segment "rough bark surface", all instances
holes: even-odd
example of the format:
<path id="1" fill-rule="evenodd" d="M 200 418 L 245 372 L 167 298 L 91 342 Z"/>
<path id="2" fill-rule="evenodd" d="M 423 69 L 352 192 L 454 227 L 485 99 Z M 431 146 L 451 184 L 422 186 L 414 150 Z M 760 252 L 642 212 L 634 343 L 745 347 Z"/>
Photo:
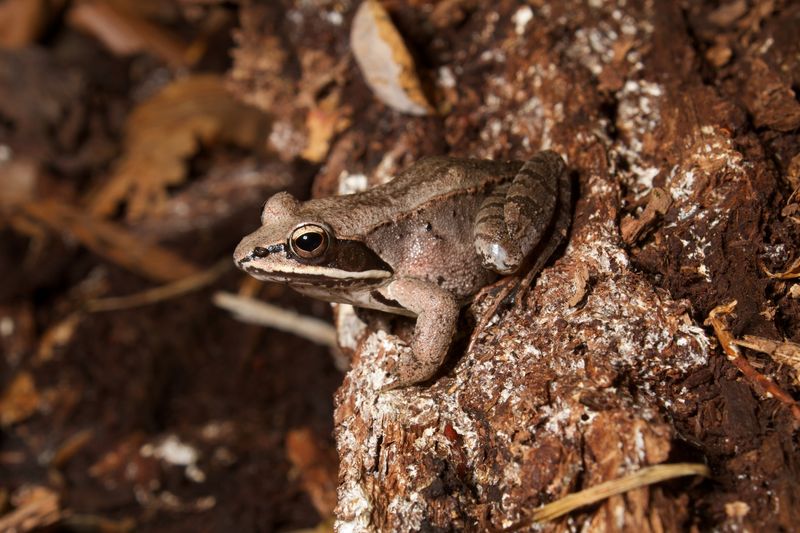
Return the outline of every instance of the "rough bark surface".
<path id="1" fill-rule="evenodd" d="M 799 105 L 792 88 L 798 85 L 797 25 L 800 7 L 789 2 L 568 1 L 564 2 L 383 2 L 415 55 L 439 116 L 416 118 L 393 112 L 374 99 L 353 62 L 342 63 L 355 1 L 336 17 L 317 7 L 244 6 L 244 29 L 232 82 L 254 103 L 281 102 L 292 89 L 309 96 L 309 108 L 334 94 L 353 124 L 336 138 L 315 185 L 318 195 L 343 190 L 363 173 L 375 184 L 426 153 L 524 159 L 542 147 L 562 152 L 574 177 L 576 204 L 568 245 L 518 306 L 502 310 L 467 352 L 465 339 L 457 342 L 442 373 L 422 386 L 382 393 L 378 360 L 395 356 L 404 344 L 393 334 L 359 324 L 355 316 L 339 310 L 343 344 L 353 348 L 352 367 L 337 395 L 336 436 L 340 457 L 338 531 L 480 530 L 513 527 L 539 505 L 649 465 L 680 460 L 706 461 L 714 471 L 712 481 L 684 481 L 633 491 L 535 529 L 548 530 L 678 531 L 690 528 L 789 530 L 800 521 L 798 425 L 787 408 L 744 379 L 724 357 L 702 322 L 714 306 L 737 300 L 733 333 L 799 340 L 800 305 L 785 283 L 768 279 L 763 270 L 781 271 L 798 252 L 798 224 L 779 214 L 797 177 Z M 277 117 L 274 141 L 303 138 L 305 128 L 295 107 Z M 792 392 L 792 370 L 750 353 L 765 376 Z M 461 322 L 465 335 L 490 302 L 491 293 L 479 296 Z M 662 214 L 643 216 L 653 188 L 668 195 Z M 257 36 L 262 29 L 293 53 L 276 58 Z M 625 243 L 619 225 L 642 223 Z M 271 26 L 280 16 L 289 21 L 279 32 Z M 258 54 L 275 59 L 254 67 Z"/>

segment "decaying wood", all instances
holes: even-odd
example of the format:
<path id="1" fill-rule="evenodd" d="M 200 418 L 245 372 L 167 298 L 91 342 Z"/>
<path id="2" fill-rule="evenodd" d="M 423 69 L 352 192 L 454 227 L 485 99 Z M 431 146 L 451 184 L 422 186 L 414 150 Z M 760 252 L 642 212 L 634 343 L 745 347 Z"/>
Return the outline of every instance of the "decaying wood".
<path id="1" fill-rule="evenodd" d="M 521 305 L 503 309 L 486 290 L 463 317 L 463 334 L 438 377 L 420 386 L 386 392 L 377 360 L 396 357 L 406 324 L 393 334 L 363 326 L 352 313 L 337 324 L 351 333 L 352 365 L 337 396 L 336 435 L 340 459 L 337 531 L 500 530 L 519 523 L 540 505 L 688 452 L 711 464 L 718 488 L 688 484 L 640 488 L 540 526 L 536 530 L 677 531 L 712 523 L 719 528 L 790 528 L 798 521 L 797 454 L 785 436 L 795 431 L 787 404 L 757 397 L 712 343 L 701 322 L 711 309 L 734 298 L 739 301 L 735 335 L 746 329 L 779 339 L 773 308 L 792 312 L 792 303 L 775 304 L 762 271 L 765 223 L 787 238 L 795 231 L 778 218 L 782 174 L 788 176 L 797 145 L 783 133 L 795 127 L 796 102 L 788 97 L 798 61 L 780 20 L 799 11 L 785 2 L 684 5 L 662 0 L 647 2 L 446 2 L 431 10 L 427 3 L 383 2 L 402 33 L 426 62 L 419 75 L 433 80 L 440 117 L 412 118 L 391 112 L 372 95 L 355 66 L 347 74 L 357 81 L 341 92 L 343 104 L 367 101 L 369 106 L 354 106 L 353 125 L 334 143 L 313 190 L 324 195 L 347 189 L 359 177 L 378 183 L 424 154 L 447 152 L 470 157 L 525 158 L 541 147 L 562 152 L 575 179 L 577 201 L 568 246 L 538 278 Z M 245 28 L 232 79 L 250 102 L 272 102 L 313 74 L 305 71 L 293 77 L 285 53 L 260 79 L 252 61 L 284 48 L 258 48 L 258 27 L 271 28 L 264 6 L 244 8 Z M 298 36 L 317 19 L 313 11 L 297 8 L 289 33 L 269 31 L 297 55 L 330 64 L 347 42 L 346 31 L 328 48 Z M 309 135 L 296 119 L 285 118 L 282 136 L 300 141 Z M 771 271 L 780 271 L 792 254 L 768 256 Z M 741 449 L 748 449 L 749 474 L 742 476 Z M 759 416 L 782 428 L 771 433 L 757 423 Z M 783 510 L 778 514 L 755 502 L 761 497 Z M 494 307 L 499 311 L 492 320 L 480 320 Z M 474 343 L 464 341 L 477 321 Z M 630 207 L 644 205 L 651 200 L 639 216 Z M 242 83 L 258 78 L 263 86 Z"/>

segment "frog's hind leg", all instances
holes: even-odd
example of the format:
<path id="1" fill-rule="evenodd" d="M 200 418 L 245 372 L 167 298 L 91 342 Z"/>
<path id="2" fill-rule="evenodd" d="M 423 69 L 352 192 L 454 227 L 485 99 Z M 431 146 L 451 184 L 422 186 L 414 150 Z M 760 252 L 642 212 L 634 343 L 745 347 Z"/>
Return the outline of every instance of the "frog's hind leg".
<path id="1" fill-rule="evenodd" d="M 553 152 L 540 152 L 520 170 L 520 174 L 526 176 L 525 181 L 532 175 L 547 176 L 542 181 L 547 184 L 542 187 L 534 186 L 534 190 L 554 200 L 550 218 L 533 228 L 538 247 L 532 251 L 534 259 L 530 269 L 523 278 L 516 277 L 503 280 L 500 291 L 478 321 L 469 343 L 468 350 L 509 295 L 516 289 L 515 298 L 517 303 L 521 302 L 531 283 L 566 236 L 571 222 L 571 185 L 569 176 L 565 171 L 565 165 L 561 157 Z M 515 179 L 513 183 L 497 188 L 494 194 L 485 200 L 476 220 L 476 247 L 483 258 L 486 266 L 495 270 L 485 254 L 481 252 L 481 246 L 488 250 L 487 243 L 491 246 L 490 235 L 508 235 L 497 229 L 497 222 L 505 219 L 505 198 L 512 194 L 512 185 L 525 182 Z M 543 242 L 539 242 L 543 236 L 548 236 Z M 516 249 L 510 244 L 512 250 Z"/>
<path id="2" fill-rule="evenodd" d="M 565 165 L 561 157 L 552 152 L 548 152 L 558 158 L 562 169 L 558 174 L 557 187 L 558 185 L 557 201 L 546 241 L 539 243 L 538 249 L 534 251 L 535 259 L 530 269 L 518 285 L 515 298 L 517 302 L 522 300 L 532 282 L 566 237 L 571 223 L 572 215 L 572 186 L 569 175 L 565 170 Z"/>
<path id="3" fill-rule="evenodd" d="M 482 203 L 475 221 L 474 239 L 476 250 L 481 257 L 485 267 L 501 274 L 510 274 L 517 271 L 529 254 L 553 225 L 553 216 L 560 199 L 562 178 L 565 168 L 563 160 L 556 152 L 544 151 L 538 153 L 521 167 L 512 182 L 498 186 Z"/>

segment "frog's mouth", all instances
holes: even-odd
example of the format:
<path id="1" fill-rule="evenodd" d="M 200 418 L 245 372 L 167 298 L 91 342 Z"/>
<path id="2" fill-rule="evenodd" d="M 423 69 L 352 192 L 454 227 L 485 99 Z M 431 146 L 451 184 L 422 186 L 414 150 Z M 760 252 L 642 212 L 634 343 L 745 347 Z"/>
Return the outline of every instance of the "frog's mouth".
<path id="1" fill-rule="evenodd" d="M 239 268 L 258 279 L 297 285 L 335 288 L 340 287 L 366 287 L 380 285 L 387 281 L 393 274 L 392 268 L 364 243 L 352 240 L 335 240 L 323 256 L 315 258 L 303 258 L 293 253 L 289 246 L 279 243 L 240 254 L 236 263 Z"/>
<path id="2" fill-rule="evenodd" d="M 285 283 L 292 285 L 301 285 L 325 287 L 336 287 L 360 285 L 373 285 L 382 283 L 392 276 L 392 271 L 374 269 L 359 271 L 350 271 L 317 265 L 305 265 L 300 269 L 290 267 L 286 269 L 277 268 L 272 264 L 268 270 L 258 267 L 257 260 L 248 262 L 239 262 L 239 268 L 256 278 L 261 280 Z"/>

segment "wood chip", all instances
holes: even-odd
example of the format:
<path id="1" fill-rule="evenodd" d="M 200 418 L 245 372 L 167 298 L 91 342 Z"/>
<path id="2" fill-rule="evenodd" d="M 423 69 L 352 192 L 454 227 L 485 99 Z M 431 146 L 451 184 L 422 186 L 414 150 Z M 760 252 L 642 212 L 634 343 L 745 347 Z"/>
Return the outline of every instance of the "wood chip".
<path id="1" fill-rule="evenodd" d="M 428 115 L 434 111 L 424 94 L 413 59 L 404 42 L 385 9 L 375 0 L 365 0 L 359 7 L 354 17 L 350 36 L 351 46 L 356 61 L 368 85 L 379 99 L 388 106 L 399 111 L 415 115 Z"/>
<path id="2" fill-rule="evenodd" d="M 35 359 L 36 363 L 40 364 L 52 360 L 57 349 L 67 345 L 71 341 L 78 326 L 83 318 L 83 314 L 75 312 L 60 320 L 57 323 L 50 327 L 42 334 Z"/>
<path id="3" fill-rule="evenodd" d="M 630 245 L 638 241 L 655 223 L 660 217 L 667 213 L 672 203 L 672 200 L 668 192 L 660 188 L 653 188 L 648 198 L 648 202 L 642 214 L 638 218 L 628 215 L 621 221 L 620 228 L 623 241 L 627 244 Z"/>
<path id="4" fill-rule="evenodd" d="M 94 436 L 94 430 L 90 429 L 84 429 L 72 435 L 63 442 L 56 451 L 50 461 L 50 466 L 58 469 L 62 468 L 78 453 L 89 444 Z"/>
<path id="5" fill-rule="evenodd" d="M 732 24 L 746 13 L 748 8 L 746 0 L 736 0 L 722 4 L 708 15 L 708 21 L 722 28 L 726 28 Z"/>

